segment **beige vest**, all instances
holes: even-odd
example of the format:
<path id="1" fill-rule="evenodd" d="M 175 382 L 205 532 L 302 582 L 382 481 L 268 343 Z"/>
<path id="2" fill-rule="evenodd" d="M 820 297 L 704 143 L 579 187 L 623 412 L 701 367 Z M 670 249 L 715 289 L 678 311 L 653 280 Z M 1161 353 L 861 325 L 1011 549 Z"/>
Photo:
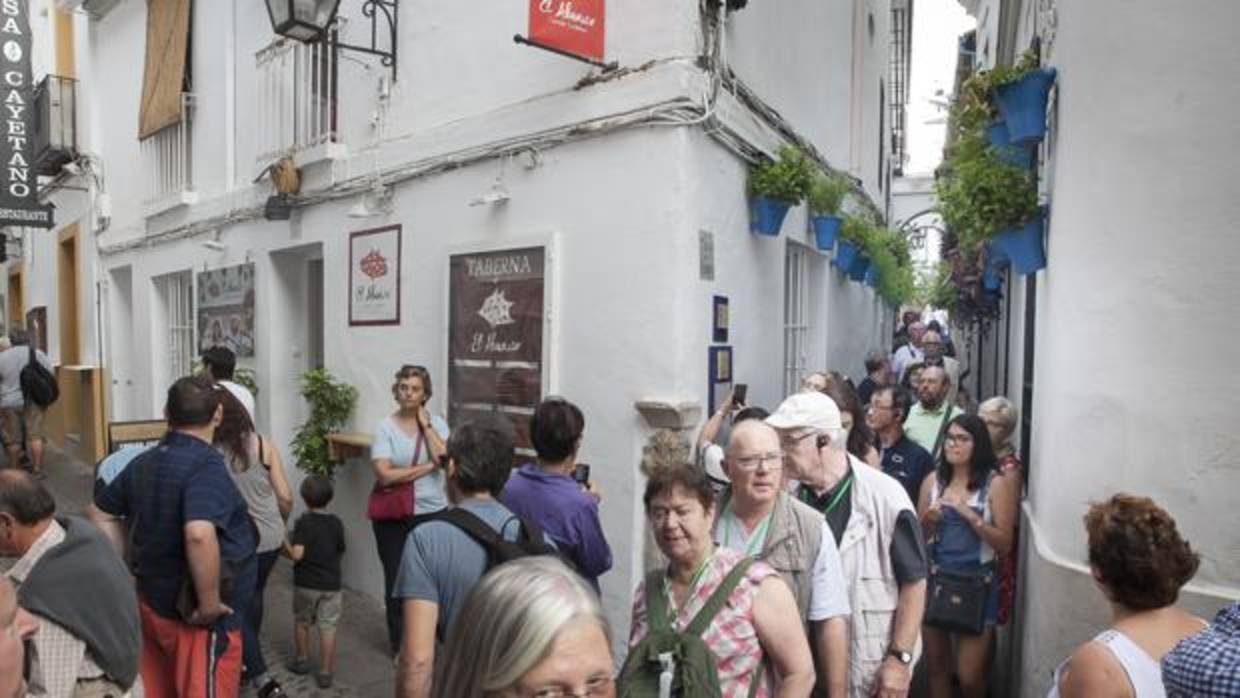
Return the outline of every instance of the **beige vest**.
<path id="1" fill-rule="evenodd" d="M 850 495 L 852 512 L 839 546 L 844 578 L 849 591 L 851 609 L 850 648 L 850 697 L 859 698 L 872 696 L 879 668 L 889 648 L 893 621 L 899 598 L 899 590 L 889 552 L 898 515 L 904 509 L 912 509 L 908 496 L 898 481 L 850 455 L 849 461 L 855 476 Z M 920 638 L 913 649 L 915 664 L 921 648 Z"/>

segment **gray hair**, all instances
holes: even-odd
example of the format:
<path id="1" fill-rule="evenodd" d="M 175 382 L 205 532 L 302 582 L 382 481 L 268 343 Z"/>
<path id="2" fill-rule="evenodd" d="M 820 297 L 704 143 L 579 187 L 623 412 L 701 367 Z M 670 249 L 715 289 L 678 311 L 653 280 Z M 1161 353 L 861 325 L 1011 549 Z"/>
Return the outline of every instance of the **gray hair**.
<path id="1" fill-rule="evenodd" d="M 510 688 L 549 654 L 558 635 L 571 621 L 583 617 L 596 621 L 608 640 L 610 653 L 610 628 L 595 592 L 575 573 L 557 559 L 547 556 L 532 556 L 501 564 L 484 577 L 468 596 L 447 639 L 444 655 L 452 660 L 443 664 L 441 676 L 434 681 L 435 695 L 444 698 L 484 696 Z"/>
<path id="2" fill-rule="evenodd" d="M 15 325 L 9 328 L 8 336 L 12 345 L 16 346 L 29 344 L 30 334 L 23 326 Z"/>
<path id="3" fill-rule="evenodd" d="M 1014 431 L 1017 424 L 1018 416 L 1016 408 L 1010 400 L 1002 396 L 996 396 L 986 400 L 979 405 L 977 413 L 991 413 L 997 417 L 1006 440 Z M 995 448 L 1001 444 L 994 444 Z"/>

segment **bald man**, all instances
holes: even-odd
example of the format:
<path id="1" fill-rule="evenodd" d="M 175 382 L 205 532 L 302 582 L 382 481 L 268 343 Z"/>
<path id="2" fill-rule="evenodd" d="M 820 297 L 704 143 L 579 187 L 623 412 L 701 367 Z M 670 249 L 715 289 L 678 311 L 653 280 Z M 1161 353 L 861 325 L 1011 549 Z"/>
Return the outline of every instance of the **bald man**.
<path id="1" fill-rule="evenodd" d="M 714 534 L 719 544 L 764 561 L 777 570 L 792 590 L 802 616 L 806 622 L 814 650 L 818 680 L 814 695 L 842 698 L 848 694 L 848 618 L 850 610 L 837 546 L 825 520 L 817 511 L 789 496 L 784 486 L 783 459 L 779 435 L 774 428 L 757 419 L 736 424 L 732 430 L 722 466 L 730 481 L 729 487 L 721 494 Z"/>
<path id="2" fill-rule="evenodd" d="M 948 421 L 963 412 L 956 405 L 948 400 L 949 388 L 949 378 L 944 368 L 940 366 L 926 366 L 922 370 L 917 387 L 918 403 L 911 409 L 904 423 L 904 429 L 907 436 L 931 454 L 936 461 L 942 449 L 942 443 Z"/>

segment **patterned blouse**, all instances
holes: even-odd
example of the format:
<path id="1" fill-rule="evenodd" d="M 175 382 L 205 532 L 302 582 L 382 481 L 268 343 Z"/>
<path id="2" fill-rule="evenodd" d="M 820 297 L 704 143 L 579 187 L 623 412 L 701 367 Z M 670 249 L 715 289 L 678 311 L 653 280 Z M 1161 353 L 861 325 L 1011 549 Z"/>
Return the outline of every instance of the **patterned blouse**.
<path id="1" fill-rule="evenodd" d="M 716 667 L 722 698 L 747 698 L 754 673 L 765 658 L 753 621 L 753 608 L 759 585 L 765 579 L 779 574 L 764 562 L 754 562 L 701 638 L 717 659 Z M 718 547 L 684 607 L 679 608 L 671 624 L 676 631 L 683 631 L 736 564 L 743 559 L 743 553 Z M 645 584 L 643 580 L 635 593 L 629 647 L 634 647 L 646 637 L 649 627 L 647 615 Z M 757 698 L 768 698 L 774 695 L 774 677 L 768 665 L 762 673 L 762 684 L 756 694 Z M 669 598 L 668 609 L 676 608 Z"/>

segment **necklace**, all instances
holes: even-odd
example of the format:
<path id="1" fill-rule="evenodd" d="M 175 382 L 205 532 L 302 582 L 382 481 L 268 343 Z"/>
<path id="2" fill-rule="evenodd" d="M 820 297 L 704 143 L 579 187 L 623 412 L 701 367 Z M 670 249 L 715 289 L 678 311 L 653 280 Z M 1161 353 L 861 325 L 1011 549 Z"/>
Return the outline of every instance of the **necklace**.
<path id="1" fill-rule="evenodd" d="M 715 549 L 712 545 L 711 552 L 696 569 L 690 580 L 685 597 L 685 603 L 687 604 L 698 584 L 715 556 Z M 670 566 L 663 579 L 664 589 L 669 602 L 668 606 L 669 624 L 674 621 L 678 614 L 675 598 L 671 583 L 671 572 Z"/>

